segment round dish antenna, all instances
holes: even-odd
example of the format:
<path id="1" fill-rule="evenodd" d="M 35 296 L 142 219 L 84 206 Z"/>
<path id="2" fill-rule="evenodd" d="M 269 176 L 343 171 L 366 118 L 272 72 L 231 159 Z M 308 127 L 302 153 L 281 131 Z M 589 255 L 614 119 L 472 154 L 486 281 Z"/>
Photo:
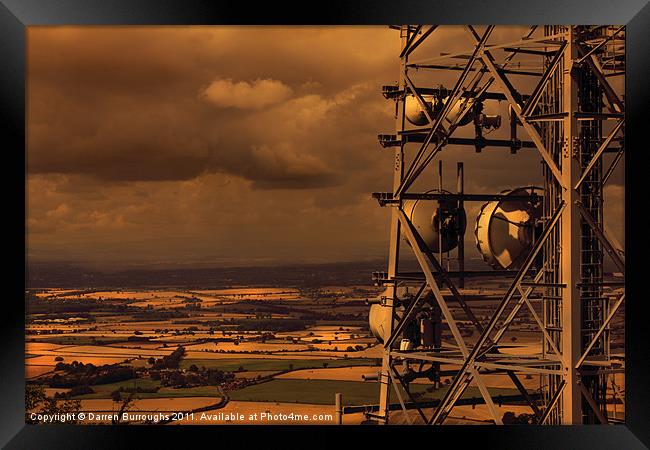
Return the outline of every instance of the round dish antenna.
<path id="1" fill-rule="evenodd" d="M 502 192 L 506 197 L 499 200 L 485 203 L 482 207 L 476 221 L 475 232 L 476 243 L 479 251 L 486 262 L 496 269 L 516 269 L 523 261 L 534 241 L 535 235 L 538 230 L 537 223 L 542 215 L 542 204 L 540 199 L 544 189 L 537 187 L 524 187 Z M 530 200 L 520 198 L 521 195 L 528 195 Z M 508 198 L 508 196 L 515 196 L 519 198 Z"/>
<path id="2" fill-rule="evenodd" d="M 458 200 L 424 200 L 404 200 L 402 208 L 420 236 L 431 251 L 435 253 L 450 251 L 458 245 L 459 236 L 463 236 L 466 226 L 466 220 L 465 211 L 459 207 Z M 440 192 L 437 190 L 433 190 L 426 193 Z"/>

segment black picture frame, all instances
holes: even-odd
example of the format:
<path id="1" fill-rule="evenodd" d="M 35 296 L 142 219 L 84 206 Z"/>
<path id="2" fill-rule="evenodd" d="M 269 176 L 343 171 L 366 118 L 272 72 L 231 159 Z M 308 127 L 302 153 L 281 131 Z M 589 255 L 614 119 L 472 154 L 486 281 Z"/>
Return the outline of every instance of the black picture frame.
<path id="1" fill-rule="evenodd" d="M 442 441 L 492 448 L 624 449 L 643 448 L 650 445 L 649 394 L 647 379 L 650 348 L 647 337 L 646 301 L 641 290 L 644 265 L 641 245 L 646 239 L 639 228 L 645 223 L 643 196 L 643 153 L 648 146 L 644 131 L 650 97 L 650 7 L 646 0 L 581 0 L 577 1 L 549 0 L 530 2 L 499 0 L 484 2 L 465 0 L 411 1 L 365 0 L 291 4 L 187 0 L 0 0 L 0 121 L 2 128 L 4 165 L 3 178 L 8 179 L 5 198 L 10 207 L 3 217 L 10 225 L 5 236 L 12 250 L 5 258 L 5 275 L 10 287 L 3 300 L 0 360 L 0 444 L 9 448 L 99 448 L 132 447 L 136 438 L 152 447 L 157 444 L 199 445 L 200 440 L 220 446 L 248 446 L 263 433 L 278 434 L 266 443 L 271 449 L 294 444 L 304 446 L 319 442 L 334 445 L 355 439 L 350 433 L 363 433 L 362 439 L 384 440 L 388 434 L 407 445 L 442 445 Z M 24 315 L 25 271 L 20 267 L 25 261 L 25 121 L 26 27 L 38 25 L 134 25 L 315 24 L 384 25 L 398 23 L 473 24 L 626 24 L 626 139 L 629 143 L 626 158 L 626 242 L 626 260 L 633 269 L 626 279 L 626 290 L 631 289 L 626 306 L 626 424 L 613 426 L 514 426 L 502 427 L 449 426 L 432 429 L 421 427 L 343 427 L 334 429 L 327 427 L 262 427 L 240 426 L 162 427 L 158 426 L 136 427 L 48 425 L 28 426 L 24 424 Z"/>

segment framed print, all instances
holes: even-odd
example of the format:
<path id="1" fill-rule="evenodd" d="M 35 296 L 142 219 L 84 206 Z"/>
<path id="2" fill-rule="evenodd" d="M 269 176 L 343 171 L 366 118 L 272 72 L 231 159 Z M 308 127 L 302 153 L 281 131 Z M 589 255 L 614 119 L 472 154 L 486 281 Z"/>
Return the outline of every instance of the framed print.
<path id="1" fill-rule="evenodd" d="M 643 1 L 537 4 L 450 2 L 338 2 L 302 8 L 211 2 L 52 2 L 4 0 L 2 5 L 3 113 L 8 171 L 20 186 L 10 191 L 11 243 L 16 243 L 3 330 L 3 444 L 10 448 L 130 447 L 133 438 L 185 443 L 189 435 L 243 446 L 254 431 L 293 437 L 298 445 L 317 436 L 345 441 L 357 433 L 383 438 L 412 432 L 425 440 L 432 431 L 452 442 L 501 448 L 645 448 L 648 444 L 646 370 L 648 359 L 643 296 L 638 292 L 642 214 L 634 214 L 643 191 L 640 156 L 648 96 L 647 31 L 650 9 Z"/>

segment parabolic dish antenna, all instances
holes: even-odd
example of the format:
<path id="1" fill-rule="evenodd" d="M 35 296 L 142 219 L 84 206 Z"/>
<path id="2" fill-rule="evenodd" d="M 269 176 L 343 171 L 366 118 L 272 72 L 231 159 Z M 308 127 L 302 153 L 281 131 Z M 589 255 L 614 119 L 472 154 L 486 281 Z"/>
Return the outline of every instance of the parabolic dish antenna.
<path id="1" fill-rule="evenodd" d="M 428 248 L 434 253 L 438 253 L 442 244 L 442 252 L 447 252 L 455 248 L 458 244 L 459 237 L 464 235 L 466 224 L 466 218 L 464 209 L 460 209 L 458 201 L 454 200 L 414 200 L 410 199 L 403 201 L 402 209 Z M 430 190 L 426 194 L 440 192 L 436 190 Z"/>
<path id="2" fill-rule="evenodd" d="M 524 187 L 502 192 L 506 197 L 500 200 L 488 202 L 483 205 L 477 218 L 475 230 L 476 243 L 479 251 L 486 262 L 496 269 L 515 269 L 520 266 L 534 241 L 537 221 L 542 215 L 542 208 L 541 197 L 544 189 L 537 187 Z M 508 196 L 520 196 L 523 195 L 529 196 L 530 200 L 519 198 L 508 198 Z"/>
<path id="3" fill-rule="evenodd" d="M 472 111 L 472 106 L 475 100 L 470 98 L 457 100 L 448 113 L 445 119 L 445 125 L 448 126 L 457 121 L 463 112 L 467 111 L 463 118 L 459 121 L 458 125 L 463 126 L 471 123 L 474 118 Z M 424 109 L 416 97 L 412 94 L 406 96 L 405 101 L 405 116 L 410 123 L 416 126 L 427 126 L 430 122 Z M 433 95 L 421 95 L 426 104 L 431 114 L 436 115 L 444 106 L 450 97 L 445 97 L 441 99 Z"/>

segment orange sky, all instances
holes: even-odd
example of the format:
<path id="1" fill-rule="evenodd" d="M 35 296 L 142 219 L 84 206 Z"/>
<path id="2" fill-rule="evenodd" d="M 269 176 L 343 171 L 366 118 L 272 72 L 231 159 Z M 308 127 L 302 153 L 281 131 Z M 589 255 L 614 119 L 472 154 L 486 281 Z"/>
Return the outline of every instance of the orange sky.
<path id="1" fill-rule="evenodd" d="M 391 182 L 391 151 L 379 148 L 376 137 L 381 132 L 394 132 L 393 106 L 380 95 L 381 86 L 397 81 L 399 33 L 386 27 L 30 27 L 28 31 L 28 151 L 27 218 L 28 258 L 33 261 L 74 261 L 104 264 L 152 263 L 177 264 L 245 264 L 310 261 L 344 261 L 383 257 L 387 248 L 388 208 L 379 208 L 369 193 L 388 190 Z M 455 170 L 456 161 L 466 161 L 466 192 L 495 191 L 540 181 L 536 152 L 511 157 L 508 150 L 485 151 L 479 156 L 471 149 L 447 148 L 443 156 L 449 175 Z M 423 52 L 460 51 L 472 43 L 458 27 L 441 27 Z M 622 240 L 622 176 L 618 172 L 607 189 L 610 225 Z M 503 27 L 492 35 L 495 40 L 522 35 L 525 28 Z M 469 207 L 468 243 L 473 242 L 473 219 L 480 205 Z M 419 188 L 432 188 L 438 185 L 432 173 Z M 451 87 L 455 73 L 440 81 Z M 448 179 L 450 190 L 456 185 L 453 176 Z"/>

